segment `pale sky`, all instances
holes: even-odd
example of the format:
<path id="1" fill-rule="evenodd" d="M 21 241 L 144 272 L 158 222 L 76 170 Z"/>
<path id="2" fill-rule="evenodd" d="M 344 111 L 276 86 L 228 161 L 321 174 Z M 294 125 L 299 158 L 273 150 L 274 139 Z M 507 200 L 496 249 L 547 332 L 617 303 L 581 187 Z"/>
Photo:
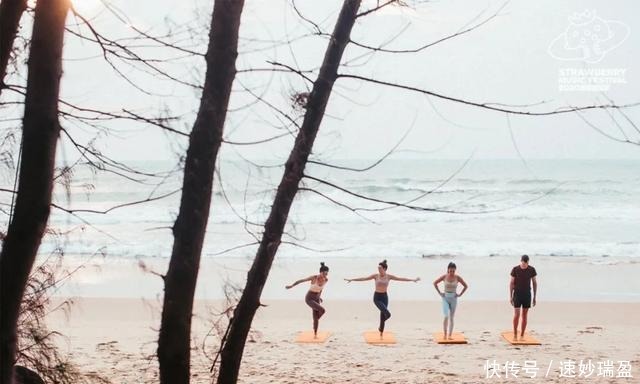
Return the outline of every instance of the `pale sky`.
<path id="1" fill-rule="evenodd" d="M 356 61 L 342 72 L 395 82 L 470 101 L 514 104 L 546 103 L 530 109 L 538 111 L 561 107 L 606 103 L 605 93 L 590 91 L 558 91 L 560 70 L 574 68 L 622 71 L 622 84 L 612 84 L 606 96 L 619 104 L 640 102 L 640 33 L 635 26 L 640 4 L 633 0 L 608 2 L 543 0 L 539 1 L 510 1 L 496 18 L 474 31 L 418 53 L 404 54 L 379 53 Z M 574 114 L 551 117 L 509 117 L 510 131 L 506 115 L 385 87 L 340 78 L 336 85 L 313 153 L 322 159 L 375 158 L 385 153 L 411 128 L 395 157 L 466 158 L 473 152 L 475 158 L 519 158 L 518 151 L 525 158 L 597 158 L 640 159 L 640 147 L 615 142 L 601 135 Z M 145 95 L 117 76 L 104 62 L 98 49 L 67 35 L 63 82 L 63 98 L 87 107 L 117 110 L 126 109 L 151 116 L 164 105 L 184 118 L 173 127 L 188 132 L 200 99 L 197 91 L 168 80 L 156 80 L 140 70 L 120 66 L 134 81 L 158 95 Z M 314 31 L 297 17 L 287 0 L 247 0 L 242 20 L 240 54 L 237 64 L 238 69 L 271 67 L 266 61 L 276 61 L 305 70 L 318 69 L 327 43 L 326 37 L 310 36 L 288 44 L 273 44 L 267 41 L 286 41 Z M 423 3 L 412 9 L 394 7 L 357 21 L 351 38 L 366 45 L 378 45 L 401 33 L 387 48 L 406 49 L 424 45 L 486 19 L 504 5 L 503 1 L 458 0 Z M 599 19 L 628 27 L 628 35 L 597 63 L 553 57 L 549 45 L 568 30 L 570 15 L 592 9 Z M 187 25 L 205 42 L 211 9 L 210 1 L 143 0 L 129 1 L 104 0 L 117 5 L 136 27 L 157 35 L 165 32 L 168 18 L 178 33 Z M 108 137 L 99 134 L 96 145 L 118 159 L 165 159 L 186 146 L 186 139 L 122 121 L 110 126 L 120 133 Z M 232 97 L 232 110 L 255 100 L 242 87 L 246 87 L 290 113 L 289 95 L 307 88 L 297 75 L 258 72 L 238 74 Z M 282 132 L 278 118 L 263 104 L 257 103 L 229 114 L 225 136 L 234 141 L 260 140 Z M 261 146 L 223 147 L 224 160 L 238 157 L 286 159 L 294 139 L 289 136 Z M 132 36 L 131 32 L 104 10 L 98 0 L 74 0 L 82 12 L 93 17 L 94 26 L 107 36 Z M 341 3 L 334 0 L 297 0 L 300 10 L 330 33 Z M 205 60 L 196 56 L 161 65 L 178 79 L 201 84 Z M 640 140 L 640 135 L 619 115 L 596 111 L 583 115 L 607 133 L 620 138 L 622 134 L 612 121 L 618 121 L 631 139 Z M 182 53 L 163 48 L 140 51 L 159 58 L 182 57 Z M 364 50 L 350 45 L 345 55 L 345 61 L 361 56 Z M 86 141 L 96 135 L 88 129 L 69 128 Z M 628 117 L 640 125 L 640 107 L 625 110 Z M 188 47 L 204 53 L 203 45 Z M 363 1 L 363 8 L 376 2 Z M 74 157 L 67 144 L 68 158 Z"/>

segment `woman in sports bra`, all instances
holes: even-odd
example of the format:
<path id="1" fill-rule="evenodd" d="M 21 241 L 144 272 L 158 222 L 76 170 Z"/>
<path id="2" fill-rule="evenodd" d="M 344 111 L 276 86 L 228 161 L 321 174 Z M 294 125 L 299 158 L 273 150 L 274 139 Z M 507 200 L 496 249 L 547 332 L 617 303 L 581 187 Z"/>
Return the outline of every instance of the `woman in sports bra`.
<path id="1" fill-rule="evenodd" d="M 447 268 L 447 273 L 441 276 L 434 281 L 434 286 L 439 295 L 442 297 L 442 305 L 444 318 L 443 323 L 443 334 L 445 339 L 453 340 L 452 334 L 454 323 L 454 317 L 457 305 L 457 298 L 464 294 L 468 287 L 467 283 L 458 275 L 456 273 L 456 263 L 450 262 Z M 441 292 L 438 285 L 441 281 L 444 283 L 444 292 Z M 457 291 L 458 283 L 463 286 L 463 290 L 458 295 Z"/>
<path id="2" fill-rule="evenodd" d="M 383 260 L 378 266 L 378 273 L 367 277 L 348 279 L 344 279 L 349 283 L 353 281 L 360 281 L 375 280 L 375 290 L 373 298 L 373 302 L 380 311 L 380 321 L 378 329 L 381 335 L 383 334 L 385 326 L 385 322 L 392 316 L 388 309 L 388 298 L 387 291 L 390 280 L 403 281 L 410 281 L 417 282 L 421 279 L 419 277 L 412 279 L 399 277 L 386 273 L 388 266 L 386 260 Z"/>
<path id="3" fill-rule="evenodd" d="M 304 279 L 299 280 L 290 285 L 285 286 L 287 290 L 299 284 L 308 281 L 312 282 L 305 297 L 306 304 L 312 309 L 313 327 L 314 334 L 317 338 L 317 333 L 320 317 L 322 317 L 325 311 L 321 304 L 322 303 L 321 294 L 323 288 L 328 281 L 328 277 L 329 268 L 321 261 L 318 275 L 314 275 Z"/>

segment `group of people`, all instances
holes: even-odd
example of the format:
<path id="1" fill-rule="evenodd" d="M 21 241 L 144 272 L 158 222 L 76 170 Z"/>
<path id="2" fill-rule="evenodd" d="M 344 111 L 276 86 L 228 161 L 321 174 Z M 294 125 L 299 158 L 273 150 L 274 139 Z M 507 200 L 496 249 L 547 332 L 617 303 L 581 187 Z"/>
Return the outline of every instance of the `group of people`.
<path id="1" fill-rule="evenodd" d="M 518 340 L 518 326 L 520 325 L 520 338 L 524 337 L 527 324 L 527 314 L 532 305 L 536 306 L 537 287 L 536 272 L 535 268 L 529 265 L 529 256 L 523 254 L 519 265 L 512 268 L 509 289 L 510 304 L 514 307 L 513 327 L 514 335 L 514 340 Z M 440 276 L 433 283 L 435 289 L 442 299 L 443 319 L 443 333 L 445 339 L 451 340 L 452 338 L 457 301 L 468 289 L 468 285 L 462 277 L 456 273 L 456 263 L 450 262 L 447 267 L 447 273 Z M 375 284 L 373 302 L 380 312 L 380 317 L 378 330 L 382 337 L 385 327 L 385 323 L 391 316 L 387 291 L 390 281 L 415 282 L 421 281 L 419 277 L 413 279 L 400 277 L 387 273 L 388 265 L 386 259 L 378 264 L 378 272 L 365 277 L 348 279 L 344 279 L 347 283 L 373 280 Z M 305 298 L 305 303 L 312 309 L 313 327 L 314 335 L 317 335 L 319 320 L 326 312 L 322 304 L 321 293 L 328 281 L 329 267 L 322 262 L 319 270 L 319 274 L 295 281 L 292 285 L 287 285 L 285 289 L 290 289 L 297 285 L 309 281 L 310 286 Z M 443 291 L 439 290 L 441 282 L 443 286 Z M 459 285 L 463 286 L 462 290 L 458 292 Z M 533 284 L 533 297 L 530 291 Z"/>

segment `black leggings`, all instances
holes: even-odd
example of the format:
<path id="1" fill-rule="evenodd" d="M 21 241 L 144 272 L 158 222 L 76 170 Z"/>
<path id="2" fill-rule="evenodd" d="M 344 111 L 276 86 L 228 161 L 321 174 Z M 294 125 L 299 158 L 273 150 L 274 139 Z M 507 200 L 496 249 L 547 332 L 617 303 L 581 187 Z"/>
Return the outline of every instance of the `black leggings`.
<path id="1" fill-rule="evenodd" d="M 325 309 L 320 305 L 320 293 L 308 291 L 305 297 L 306 304 L 312 308 L 313 325 L 313 329 L 315 333 L 317 333 L 319 320 L 323 315 L 325 313 Z"/>
<path id="2" fill-rule="evenodd" d="M 388 309 L 388 297 L 387 293 L 374 292 L 373 300 L 375 305 L 380 311 L 380 324 L 378 329 L 380 332 L 384 332 L 385 322 L 392 316 Z"/>

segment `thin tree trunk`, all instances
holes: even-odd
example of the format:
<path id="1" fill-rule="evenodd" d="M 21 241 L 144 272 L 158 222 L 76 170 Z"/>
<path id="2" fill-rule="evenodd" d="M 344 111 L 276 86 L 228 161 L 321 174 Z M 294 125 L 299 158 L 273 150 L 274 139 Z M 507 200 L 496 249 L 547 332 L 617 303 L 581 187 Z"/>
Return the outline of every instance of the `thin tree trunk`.
<path id="1" fill-rule="evenodd" d="M 27 5 L 27 0 L 3 0 L 0 3 L 0 96 L 4 87 L 4 81 L 10 56 L 12 51 L 14 42 L 18 30 L 20 18 L 26 9 Z"/>
<path id="2" fill-rule="evenodd" d="M 158 355 L 160 367 L 160 382 L 164 384 L 176 384 L 189 383 L 190 373 L 190 334 L 193 302 L 202 248 L 209 214 L 216 158 L 222 141 L 223 131 L 232 85 L 236 72 L 235 62 L 237 57 L 238 35 L 244 0 L 216 0 L 214 4 L 206 62 L 207 67 L 204 88 L 197 117 L 191 133 L 186 159 L 180 207 L 178 216 L 173 228 L 174 243 L 168 271 L 164 279 L 165 287 L 162 317 L 158 345 Z"/>
<path id="3" fill-rule="evenodd" d="M 361 0 L 345 0 L 326 51 L 321 68 L 308 101 L 303 123 L 289 157 L 268 218 L 266 222 L 262 239 L 252 266 L 247 276 L 247 281 L 240 300 L 234 311 L 228 335 L 222 350 L 220 367 L 217 383 L 228 384 L 237 382 L 243 351 L 253 318 L 260 304 L 260 297 L 281 239 L 290 209 L 302 178 L 303 172 L 326 109 L 337 74 L 343 53 L 350 39 L 350 33 L 355 22 Z"/>
<path id="4" fill-rule="evenodd" d="M 27 280 L 35 259 L 49 217 L 53 183 L 56 147 L 60 129 L 58 118 L 58 101 L 60 82 L 62 71 L 62 54 L 65 20 L 69 6 L 68 0 L 38 0 L 36 7 L 31 46 L 28 64 L 28 74 L 23 125 L 23 135 L 22 160 L 19 170 L 19 181 L 13 219 L 9 225 L 0 256 L 0 297 L 2 314 L 0 318 L 0 384 L 11 383 L 16 349 L 16 329 L 20 307 Z"/>

